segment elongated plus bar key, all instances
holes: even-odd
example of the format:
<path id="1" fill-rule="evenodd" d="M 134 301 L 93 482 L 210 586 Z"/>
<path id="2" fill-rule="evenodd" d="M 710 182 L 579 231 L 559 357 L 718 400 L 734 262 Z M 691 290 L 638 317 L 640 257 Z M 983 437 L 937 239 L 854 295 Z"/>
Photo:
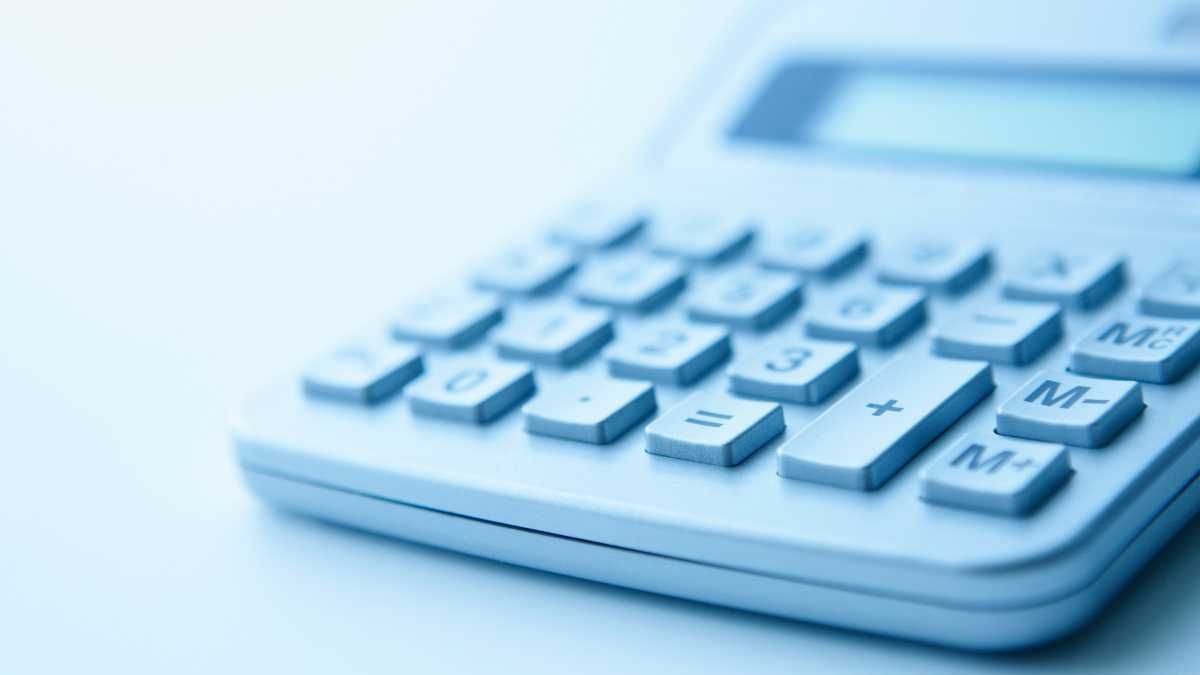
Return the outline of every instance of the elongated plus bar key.
<path id="1" fill-rule="evenodd" d="M 778 450 L 778 474 L 783 477 L 860 490 L 878 489 L 909 460 L 993 390 L 994 384 L 990 365 L 984 362 L 951 360 L 913 354 L 895 359 L 815 420 L 796 437 Z"/>

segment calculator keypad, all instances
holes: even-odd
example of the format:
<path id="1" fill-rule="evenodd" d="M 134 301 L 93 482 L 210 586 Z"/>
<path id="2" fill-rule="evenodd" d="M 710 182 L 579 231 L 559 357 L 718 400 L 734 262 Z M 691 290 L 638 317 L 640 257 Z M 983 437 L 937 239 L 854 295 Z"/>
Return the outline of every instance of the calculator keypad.
<path id="1" fill-rule="evenodd" d="M 715 392 L 697 392 L 666 412 L 646 428 L 646 453 L 722 466 L 732 466 L 738 464 L 768 441 L 783 432 L 785 425 L 782 407 L 775 403 L 743 400 Z"/>
<path id="2" fill-rule="evenodd" d="M 1124 259 L 1116 255 L 1086 255 L 1055 251 L 1049 251 L 1034 256 L 1020 263 L 1018 267 L 1008 275 L 1004 287 L 1004 292 L 1007 297 L 1018 300 L 1048 301 L 1057 302 L 1067 308 L 1087 310 L 1097 307 L 1105 302 L 1124 285 Z"/>
<path id="3" fill-rule="evenodd" d="M 1025 384 L 1001 405 L 997 417 L 997 433 L 1034 440 L 1093 448 L 1105 446 L 1143 410 L 1142 386 L 1134 382 L 1080 377 L 1066 372 L 1043 371 Z"/>
<path id="4" fill-rule="evenodd" d="M 1179 260 L 1142 288 L 1136 308 L 1128 302 L 1100 321 L 1066 310 L 1096 309 L 1120 293 L 1126 274 L 1124 258 L 1087 247 L 1011 260 L 981 242 L 933 237 L 894 241 L 867 259 L 874 246 L 860 230 L 800 226 L 768 228 L 758 242 L 749 220 L 708 217 L 651 219 L 642 208 L 582 209 L 553 224 L 546 243 L 517 248 L 476 269 L 474 292 L 432 298 L 394 316 L 389 331 L 399 342 L 355 342 L 314 363 L 301 378 L 307 395 L 372 404 L 403 392 L 414 414 L 476 424 L 499 420 L 523 403 L 522 428 L 532 436 L 621 447 L 641 428 L 641 447 L 653 455 L 723 466 L 737 465 L 786 429 L 785 413 L 800 424 L 776 452 L 778 477 L 864 491 L 879 489 L 932 442 L 943 450 L 923 463 L 916 485 L 928 504 L 1007 516 L 1033 513 L 1073 474 L 1067 447 L 1095 448 L 1111 444 L 1144 409 L 1142 384 L 1170 384 L 1187 376 L 1200 360 L 1200 265 Z M 1059 361 L 1016 389 L 1013 369 L 1052 357 Z M 966 415 L 971 431 L 952 444 L 937 439 Z M 1007 391 L 995 410 L 978 409 L 998 380 Z M 994 257 L 1008 272 L 994 285 L 988 278 Z M 1079 332 L 1069 352 L 1059 346 L 1068 329 Z M 467 349 L 498 325 L 487 347 Z M 733 359 L 724 378 L 708 378 L 716 368 Z M 921 332 L 930 312 L 938 313 L 932 331 Z M 979 433 L 982 420 L 998 433 Z"/>
<path id="5" fill-rule="evenodd" d="M 1051 496 L 1072 475 L 1069 454 L 1064 446 L 1024 441 L 996 436 L 981 437 L 968 435 L 947 449 L 921 475 L 921 497 L 930 502 L 1001 515 L 1016 516 L 1030 512 Z"/>

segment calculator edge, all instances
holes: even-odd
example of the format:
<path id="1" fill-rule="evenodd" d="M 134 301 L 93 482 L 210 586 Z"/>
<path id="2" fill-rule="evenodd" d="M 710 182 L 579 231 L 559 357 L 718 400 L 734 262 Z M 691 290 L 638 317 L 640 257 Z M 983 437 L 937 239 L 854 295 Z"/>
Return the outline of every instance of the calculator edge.
<path id="1" fill-rule="evenodd" d="M 1086 625 L 1200 509 L 1200 477 L 1194 477 L 1140 530 L 1104 571 L 1074 592 L 1045 603 L 1010 609 L 957 607 L 772 576 L 597 543 L 418 506 L 240 465 L 243 480 L 254 495 L 273 506 L 349 527 L 435 547 L 583 579 L 761 613 L 976 651 L 1005 651 L 1029 648 L 1065 637 Z M 1200 442 L 1188 450 L 1200 450 Z"/>

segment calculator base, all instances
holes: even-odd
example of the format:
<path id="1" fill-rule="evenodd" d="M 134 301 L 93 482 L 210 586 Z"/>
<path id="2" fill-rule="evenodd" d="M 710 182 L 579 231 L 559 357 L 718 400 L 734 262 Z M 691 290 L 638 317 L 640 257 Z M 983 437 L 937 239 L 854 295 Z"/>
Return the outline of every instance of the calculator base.
<path id="1" fill-rule="evenodd" d="M 518 565 L 641 590 L 801 620 L 971 650 L 998 651 L 1027 648 L 1065 636 L 1087 624 L 1200 508 L 1200 478 L 1194 477 L 1132 541 L 1103 574 L 1080 591 L 1052 602 L 1014 609 L 973 609 L 928 603 L 781 578 L 582 540 L 440 511 L 244 468 L 242 472 L 249 488 L 262 499 L 283 508 L 347 526 Z"/>

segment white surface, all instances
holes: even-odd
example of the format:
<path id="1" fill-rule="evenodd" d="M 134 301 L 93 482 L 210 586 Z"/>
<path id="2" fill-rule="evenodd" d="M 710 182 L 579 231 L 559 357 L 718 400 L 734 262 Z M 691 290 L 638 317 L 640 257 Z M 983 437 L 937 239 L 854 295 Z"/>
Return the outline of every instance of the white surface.
<path id="1" fill-rule="evenodd" d="M 719 609 L 547 575 L 338 529 L 271 512 L 250 499 L 238 484 L 227 442 L 226 412 L 255 383 L 307 360 L 368 318 L 526 227 L 525 217 L 629 162 L 738 11 L 726 3 L 535 3 L 458 7 L 436 3 L 42 3 L 6 6 L 0 28 L 0 308 L 0 419 L 4 464 L 0 476 L 0 669 L 9 672 L 457 672 L 796 672 L 805 670 L 875 672 L 1191 670 L 1198 656 L 1200 525 L 1192 524 L 1084 636 L 1024 657 L 977 657 Z"/>

